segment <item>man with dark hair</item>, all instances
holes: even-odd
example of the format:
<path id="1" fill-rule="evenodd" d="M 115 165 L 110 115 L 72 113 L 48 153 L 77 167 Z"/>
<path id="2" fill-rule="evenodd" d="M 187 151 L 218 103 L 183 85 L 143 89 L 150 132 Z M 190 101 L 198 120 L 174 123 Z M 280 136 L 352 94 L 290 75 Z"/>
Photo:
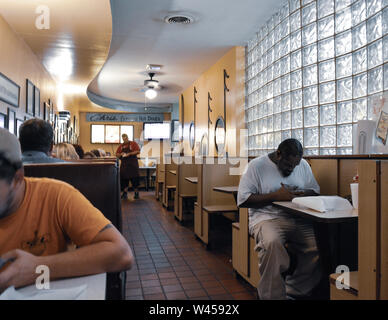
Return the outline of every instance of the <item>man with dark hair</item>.
<path id="1" fill-rule="evenodd" d="M 17 137 L 4 129 L 0 128 L 0 228 L 1 232 L 0 243 L 0 292 L 11 286 L 20 287 L 33 284 L 39 275 L 36 271 L 38 266 L 47 266 L 50 271 L 50 280 L 109 272 L 117 272 L 129 269 L 133 263 L 133 257 L 132 252 L 127 242 L 116 228 L 77 190 L 67 183 L 53 179 L 24 177 L 24 170 L 22 165 L 20 147 Z M 76 250 L 67 251 L 67 244 L 71 241 L 77 246 Z"/>
<path id="2" fill-rule="evenodd" d="M 245 173 L 241 178 L 238 193 L 238 206 L 249 208 L 249 231 L 256 241 L 256 251 L 258 251 L 260 279 L 258 286 L 259 299 L 282 299 L 304 297 L 310 295 L 315 286 L 320 282 L 321 272 L 319 261 L 319 256 L 312 224 L 304 219 L 293 216 L 281 209 L 272 205 L 272 201 L 291 201 L 294 197 L 318 195 L 320 190 L 308 163 L 303 158 L 303 147 L 297 139 L 287 139 L 280 144 L 277 150 L 269 154 L 255 159 L 250 162 Z M 296 269 L 290 274 L 290 251 L 295 254 L 292 262 L 296 262 Z"/>
<path id="3" fill-rule="evenodd" d="M 43 163 L 64 162 L 63 160 L 51 157 L 51 153 L 53 148 L 53 131 L 52 127 L 49 122 L 39 119 L 35 118 L 26 121 L 21 125 L 19 133 L 19 139 L 22 152 L 22 160 L 24 164 L 31 163 Z"/>

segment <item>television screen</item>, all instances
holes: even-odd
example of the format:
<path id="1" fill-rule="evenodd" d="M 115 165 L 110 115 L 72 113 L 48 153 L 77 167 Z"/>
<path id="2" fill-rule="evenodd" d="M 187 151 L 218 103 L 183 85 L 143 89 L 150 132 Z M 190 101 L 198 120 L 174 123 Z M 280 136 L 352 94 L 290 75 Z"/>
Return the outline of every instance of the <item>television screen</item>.
<path id="1" fill-rule="evenodd" d="M 145 140 L 156 139 L 170 139 L 171 127 L 171 126 L 170 122 L 164 122 L 162 123 L 144 123 L 144 138 Z"/>
<path id="2" fill-rule="evenodd" d="M 105 143 L 105 130 L 104 125 L 91 125 L 91 143 Z"/>
<path id="3" fill-rule="evenodd" d="M 105 143 L 113 143 L 118 144 L 120 141 L 120 129 L 118 125 L 106 125 L 105 128 Z"/>
<path id="4" fill-rule="evenodd" d="M 134 127 L 131 125 L 120 125 L 120 143 L 123 143 L 122 136 L 123 133 L 127 134 L 129 140 L 132 141 L 133 141 L 134 137 Z"/>

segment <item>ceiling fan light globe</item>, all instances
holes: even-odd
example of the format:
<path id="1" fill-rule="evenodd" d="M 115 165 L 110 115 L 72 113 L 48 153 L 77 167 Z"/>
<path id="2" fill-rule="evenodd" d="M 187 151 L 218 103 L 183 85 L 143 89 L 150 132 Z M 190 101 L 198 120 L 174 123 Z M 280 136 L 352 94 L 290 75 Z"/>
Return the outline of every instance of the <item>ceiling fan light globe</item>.
<path id="1" fill-rule="evenodd" d="M 156 98 L 157 94 L 157 92 L 153 89 L 149 89 L 145 91 L 145 95 L 148 99 L 152 100 L 152 99 Z"/>

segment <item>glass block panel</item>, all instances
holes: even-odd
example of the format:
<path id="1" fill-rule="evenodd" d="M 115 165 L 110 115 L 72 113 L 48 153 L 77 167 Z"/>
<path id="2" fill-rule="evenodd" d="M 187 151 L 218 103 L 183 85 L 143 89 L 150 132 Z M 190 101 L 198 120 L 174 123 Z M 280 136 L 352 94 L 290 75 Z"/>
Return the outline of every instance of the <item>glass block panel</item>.
<path id="1" fill-rule="evenodd" d="M 302 25 L 306 25 L 316 20 L 316 3 L 314 2 L 302 8 Z"/>
<path id="2" fill-rule="evenodd" d="M 291 138 L 291 130 L 284 130 L 286 131 L 282 131 L 282 141 L 283 141 L 287 139 Z"/>
<path id="3" fill-rule="evenodd" d="M 291 108 L 291 97 L 290 93 L 287 93 L 282 95 L 282 111 L 290 110 Z"/>
<path id="4" fill-rule="evenodd" d="M 320 146 L 323 147 L 335 147 L 336 145 L 336 126 L 331 126 L 327 127 L 321 127 L 320 130 Z"/>
<path id="5" fill-rule="evenodd" d="M 335 39 L 335 49 L 336 55 L 341 55 L 350 52 L 352 47 L 352 37 L 351 30 L 347 31 L 346 31 L 341 34 L 337 35 Z"/>
<path id="6" fill-rule="evenodd" d="M 294 12 L 295 10 L 300 8 L 300 0 L 289 0 L 290 10 L 290 12 Z"/>
<path id="7" fill-rule="evenodd" d="M 335 102 L 335 82 L 330 82 L 326 83 L 320 84 L 319 89 L 319 101 L 321 104 Z"/>
<path id="8" fill-rule="evenodd" d="M 281 94 L 281 78 L 279 78 L 274 81 L 273 89 L 274 95 L 275 97 Z"/>
<path id="9" fill-rule="evenodd" d="M 274 143 L 274 135 L 273 133 L 269 133 L 267 136 L 267 148 L 271 149 L 275 148 Z"/>
<path id="10" fill-rule="evenodd" d="M 291 127 L 291 112 L 289 111 L 285 112 L 283 112 L 282 115 L 282 129 L 290 129 Z"/>
<path id="11" fill-rule="evenodd" d="M 273 97 L 273 82 L 271 82 L 267 84 L 267 95 L 266 99 L 269 99 Z"/>
<path id="12" fill-rule="evenodd" d="M 340 155 L 351 155 L 352 153 L 352 148 L 338 148 L 337 150 L 337 154 Z"/>
<path id="13" fill-rule="evenodd" d="M 333 80 L 335 79 L 335 63 L 334 59 L 323 62 L 322 61 L 319 65 L 319 81 L 322 82 Z"/>
<path id="14" fill-rule="evenodd" d="M 368 120 L 372 120 L 376 121 L 379 119 L 381 110 L 381 106 L 383 102 L 384 96 L 380 93 L 374 95 L 368 96 Z"/>
<path id="15" fill-rule="evenodd" d="M 302 32 L 302 46 L 305 46 L 317 41 L 317 28 L 316 23 L 313 23 L 303 27 Z"/>
<path id="16" fill-rule="evenodd" d="M 382 66 L 368 71 L 368 94 L 372 94 L 383 90 L 383 70 Z"/>
<path id="17" fill-rule="evenodd" d="M 280 41 L 281 39 L 280 25 L 279 25 L 275 27 L 274 32 L 274 42 L 276 43 Z"/>
<path id="18" fill-rule="evenodd" d="M 280 11 L 280 16 L 281 20 L 285 19 L 289 14 L 290 10 L 289 12 L 289 4 L 287 0 L 286 2 L 282 7 Z"/>
<path id="19" fill-rule="evenodd" d="M 291 70 L 295 70 L 299 68 L 301 68 L 302 64 L 302 57 L 301 50 L 298 50 L 298 51 L 291 53 L 290 58 L 290 64 Z"/>
<path id="20" fill-rule="evenodd" d="M 288 54 L 287 56 L 281 59 L 281 72 L 282 74 L 286 74 L 286 73 L 290 72 L 290 57 Z"/>
<path id="21" fill-rule="evenodd" d="M 382 41 L 382 40 L 379 40 L 369 45 L 368 46 L 368 69 L 370 69 L 379 65 L 383 63 Z"/>
<path id="22" fill-rule="evenodd" d="M 365 0 L 357 0 L 352 6 L 352 26 L 354 26 L 358 24 L 366 19 L 366 7 Z"/>
<path id="23" fill-rule="evenodd" d="M 304 155 L 319 155 L 319 149 L 317 148 L 306 148 L 304 151 Z"/>
<path id="24" fill-rule="evenodd" d="M 291 90 L 298 89 L 302 87 L 302 72 L 301 70 L 297 70 L 297 71 L 291 73 L 291 78 L 290 82 L 291 86 Z"/>
<path id="25" fill-rule="evenodd" d="M 281 34 L 281 38 L 283 38 L 287 36 L 290 32 L 289 18 L 288 20 L 288 18 L 284 20 L 281 24 L 281 28 L 280 30 Z"/>
<path id="26" fill-rule="evenodd" d="M 337 122 L 338 124 L 347 123 L 351 123 L 352 121 L 353 114 L 352 113 L 353 111 L 352 106 L 352 102 L 342 102 L 337 104 Z"/>
<path id="27" fill-rule="evenodd" d="M 367 41 L 370 42 L 375 40 L 381 37 L 382 35 L 382 17 L 381 13 L 380 13 L 375 16 L 367 20 Z"/>
<path id="28" fill-rule="evenodd" d="M 273 114 L 273 106 L 274 102 L 273 99 L 269 99 L 267 102 L 267 111 L 268 115 L 269 115 Z"/>
<path id="29" fill-rule="evenodd" d="M 277 148 L 282 141 L 282 134 L 280 130 L 279 132 L 275 132 L 274 137 L 274 147 Z"/>
<path id="30" fill-rule="evenodd" d="M 384 62 L 387 62 L 388 60 L 388 35 L 383 38 L 383 58 Z"/>
<path id="31" fill-rule="evenodd" d="M 281 74 L 281 61 L 277 61 L 274 65 L 273 72 L 273 77 L 276 78 L 280 76 Z"/>
<path id="32" fill-rule="evenodd" d="M 363 99 L 358 99 L 353 101 L 353 122 L 357 122 L 359 120 L 367 120 L 367 99 L 365 98 L 361 98 Z"/>
<path id="33" fill-rule="evenodd" d="M 365 73 L 363 73 L 359 75 L 353 77 L 353 98 L 358 98 L 366 95 L 367 93 L 367 74 Z"/>
<path id="34" fill-rule="evenodd" d="M 352 97 L 352 78 L 346 78 L 337 81 L 337 99 L 338 101 L 351 99 Z"/>
<path id="35" fill-rule="evenodd" d="M 384 81 L 383 79 L 384 85 L 384 90 L 388 90 L 388 64 L 385 64 L 384 67 L 384 77 L 383 75 Z"/>
<path id="36" fill-rule="evenodd" d="M 313 1 L 315 0 L 302 0 L 302 6 L 304 6 L 312 2 Z"/>
<path id="37" fill-rule="evenodd" d="M 274 128 L 274 120 L 272 115 L 268 117 L 267 122 L 267 128 L 268 132 L 272 132 Z"/>
<path id="38" fill-rule="evenodd" d="M 280 112 L 279 114 L 275 114 L 274 117 L 274 129 L 275 131 L 280 130 L 281 130 L 282 125 L 281 121 L 282 119 L 282 115 Z"/>
<path id="39" fill-rule="evenodd" d="M 303 84 L 304 86 L 308 86 L 316 84 L 318 80 L 317 69 L 317 65 L 316 64 L 306 67 L 303 68 Z"/>
<path id="40" fill-rule="evenodd" d="M 291 103 L 292 109 L 295 109 L 302 108 L 303 104 L 302 99 L 302 90 L 300 89 L 292 92 L 291 93 Z"/>
<path id="41" fill-rule="evenodd" d="M 335 9 L 337 12 L 341 10 L 346 7 L 350 6 L 350 5 L 352 2 L 352 0 L 336 0 L 335 3 Z"/>
<path id="42" fill-rule="evenodd" d="M 349 7 L 337 13 L 335 19 L 336 19 L 335 24 L 335 32 L 338 33 L 342 32 L 351 28 L 351 22 L 352 24 L 351 15 L 351 8 Z"/>
<path id="43" fill-rule="evenodd" d="M 352 125 L 350 124 L 348 125 L 339 125 L 337 128 L 337 146 L 340 147 L 352 146 Z"/>
<path id="44" fill-rule="evenodd" d="M 290 35 L 290 51 L 293 51 L 299 49 L 301 46 L 301 30 L 298 30 L 296 31 Z"/>
<path id="45" fill-rule="evenodd" d="M 320 108 L 320 125 L 332 125 L 336 124 L 336 108 L 335 104 L 331 104 L 327 105 L 321 105 Z"/>
<path id="46" fill-rule="evenodd" d="M 317 147 L 318 147 L 319 143 L 319 133 L 318 128 L 306 128 L 304 131 L 304 145 L 306 148 Z"/>
<path id="47" fill-rule="evenodd" d="M 298 140 L 303 146 L 303 129 L 295 129 L 297 130 L 292 130 L 291 137 Z"/>
<path id="48" fill-rule="evenodd" d="M 319 0 L 317 1 L 318 11 L 318 18 L 321 18 L 328 15 L 333 13 L 334 11 L 334 0 Z"/>
<path id="49" fill-rule="evenodd" d="M 312 44 L 303 48 L 303 64 L 304 66 L 307 65 L 318 62 L 317 61 L 317 48 L 316 44 Z"/>
<path id="50" fill-rule="evenodd" d="M 297 109 L 292 111 L 292 128 L 302 128 L 303 126 L 303 109 Z"/>
<path id="51" fill-rule="evenodd" d="M 291 15 L 289 19 L 290 19 L 290 31 L 292 32 L 300 28 L 301 24 L 300 10 L 299 12 L 299 10 L 297 11 Z"/>
<path id="52" fill-rule="evenodd" d="M 312 87 L 304 88 L 303 92 L 303 96 L 304 106 L 310 106 L 318 104 L 318 91 L 317 86 L 310 86 Z"/>
<path id="53" fill-rule="evenodd" d="M 382 29 L 383 35 L 384 35 L 388 34 L 388 7 L 387 7 L 383 10 L 382 25 Z"/>
<path id="54" fill-rule="evenodd" d="M 377 12 L 381 10 L 381 0 L 366 0 L 367 17 L 369 17 L 376 13 Z"/>
<path id="55" fill-rule="evenodd" d="M 366 48 L 363 48 L 355 52 L 353 52 L 353 74 L 356 74 L 360 72 L 366 71 L 367 67 L 367 53 Z"/>
<path id="56" fill-rule="evenodd" d="M 285 75 L 281 78 L 282 92 L 283 93 L 289 92 L 290 90 L 290 74 L 287 74 Z"/>
<path id="57" fill-rule="evenodd" d="M 349 54 L 336 59 L 336 74 L 337 78 L 339 78 L 349 76 L 353 75 L 352 74 L 352 54 Z"/>
<path id="58" fill-rule="evenodd" d="M 352 34 L 352 46 L 353 50 L 355 50 L 367 44 L 366 35 L 366 23 L 364 22 L 353 29 Z"/>
<path id="59" fill-rule="evenodd" d="M 308 108 L 306 108 L 304 110 L 304 126 L 307 127 L 317 126 L 318 124 L 318 107 L 316 106 Z"/>
<path id="60" fill-rule="evenodd" d="M 274 59 L 275 61 L 279 59 L 280 59 L 281 56 L 280 43 L 276 43 L 274 46 Z"/>
<path id="61" fill-rule="evenodd" d="M 332 15 L 318 21 L 318 40 L 320 40 L 334 35 L 334 16 Z"/>
<path id="62" fill-rule="evenodd" d="M 334 46 L 334 38 L 329 38 L 318 42 L 318 57 L 319 61 L 325 60 L 328 59 L 333 58 L 335 53 Z"/>
<path id="63" fill-rule="evenodd" d="M 320 155 L 336 155 L 337 153 L 337 149 L 335 148 L 321 148 L 320 151 Z"/>
<path id="64" fill-rule="evenodd" d="M 278 113 L 281 112 L 281 104 L 282 106 L 281 96 L 279 96 L 274 99 L 273 110 L 274 113 Z"/>

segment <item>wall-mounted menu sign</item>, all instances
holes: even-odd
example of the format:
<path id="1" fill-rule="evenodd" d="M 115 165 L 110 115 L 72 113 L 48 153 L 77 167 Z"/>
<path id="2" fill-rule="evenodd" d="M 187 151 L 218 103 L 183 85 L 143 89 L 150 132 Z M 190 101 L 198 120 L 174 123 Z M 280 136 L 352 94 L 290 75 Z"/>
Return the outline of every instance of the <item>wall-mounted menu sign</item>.
<path id="1" fill-rule="evenodd" d="M 86 120 L 89 122 L 164 122 L 164 114 L 133 114 L 111 113 L 86 113 Z"/>
<path id="2" fill-rule="evenodd" d="M 19 99 L 20 87 L 1 73 L 0 74 L 0 100 L 1 100 L 15 107 L 19 107 Z"/>

